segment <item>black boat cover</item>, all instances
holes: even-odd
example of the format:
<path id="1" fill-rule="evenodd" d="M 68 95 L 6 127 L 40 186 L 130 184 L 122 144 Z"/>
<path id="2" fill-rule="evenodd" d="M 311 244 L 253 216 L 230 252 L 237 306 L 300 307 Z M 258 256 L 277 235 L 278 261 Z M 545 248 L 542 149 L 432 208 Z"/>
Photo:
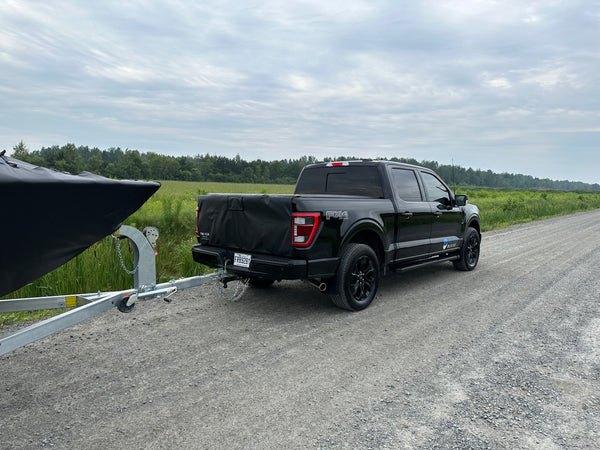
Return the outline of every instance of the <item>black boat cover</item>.
<path id="1" fill-rule="evenodd" d="M 117 230 L 125 219 L 134 212 L 160 187 L 161 183 L 110 179 L 87 172 L 74 175 L 40 167 L 8 157 L 0 155 L 0 276 L 0 297 L 31 282 L 65 263 L 99 240 Z"/>

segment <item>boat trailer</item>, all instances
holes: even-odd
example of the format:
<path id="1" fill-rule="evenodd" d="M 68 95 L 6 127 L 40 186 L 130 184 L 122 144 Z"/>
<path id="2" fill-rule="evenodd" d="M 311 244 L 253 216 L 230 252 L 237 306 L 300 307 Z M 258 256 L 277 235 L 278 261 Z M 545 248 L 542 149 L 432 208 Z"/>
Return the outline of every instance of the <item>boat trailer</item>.
<path id="1" fill-rule="evenodd" d="M 164 283 L 156 284 L 155 244 L 159 234 L 157 228 L 149 227 L 142 232 L 133 227 L 124 225 L 112 235 L 117 239 L 130 239 L 134 252 L 134 269 L 128 272 L 134 275 L 134 288 L 120 291 L 67 295 L 0 300 L 0 313 L 48 309 L 73 308 L 66 312 L 24 328 L 12 334 L 0 338 L 0 356 L 71 326 L 116 307 L 122 312 L 130 312 L 138 300 L 143 300 L 161 297 L 168 302 L 177 291 L 210 283 L 221 282 L 225 289 L 231 281 L 240 281 L 239 277 L 228 275 L 225 269 L 220 269 L 214 273 L 169 281 Z M 247 280 L 239 282 L 229 300 L 234 301 L 240 298 L 243 294 L 247 285 Z M 126 271 L 122 258 L 119 252 L 120 263 Z"/>

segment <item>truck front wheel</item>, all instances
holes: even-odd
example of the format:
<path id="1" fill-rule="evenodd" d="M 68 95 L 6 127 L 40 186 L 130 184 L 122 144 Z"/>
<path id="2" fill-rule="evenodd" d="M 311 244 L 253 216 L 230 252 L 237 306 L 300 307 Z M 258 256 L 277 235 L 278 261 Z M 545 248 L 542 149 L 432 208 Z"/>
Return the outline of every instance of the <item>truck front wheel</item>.
<path id="1" fill-rule="evenodd" d="M 363 244 L 349 244 L 342 249 L 339 268 L 335 278 L 331 296 L 333 303 L 339 307 L 347 310 L 356 311 L 364 309 L 369 306 L 376 294 L 378 288 L 380 273 L 379 261 L 373 249 L 367 245 Z"/>
<path id="2" fill-rule="evenodd" d="M 470 227 L 466 229 L 464 237 L 463 244 L 460 251 L 460 259 L 453 261 L 454 266 L 457 270 L 466 271 L 470 271 L 476 268 L 479 259 L 480 249 L 480 235 L 474 228 Z"/>

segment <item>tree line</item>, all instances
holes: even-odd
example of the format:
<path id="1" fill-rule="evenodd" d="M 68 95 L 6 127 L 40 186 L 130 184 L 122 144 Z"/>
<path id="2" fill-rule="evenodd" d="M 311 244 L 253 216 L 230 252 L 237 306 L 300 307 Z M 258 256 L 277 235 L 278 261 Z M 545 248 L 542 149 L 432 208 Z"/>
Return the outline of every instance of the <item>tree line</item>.
<path id="1" fill-rule="evenodd" d="M 133 179 L 199 181 L 275 184 L 294 184 L 300 172 L 305 165 L 318 162 L 314 156 L 303 156 L 297 159 L 286 159 L 271 161 L 260 160 L 244 161 L 238 154 L 233 158 L 208 154 L 191 156 L 172 156 L 113 147 L 103 150 L 86 146 L 77 146 L 71 143 L 60 146 L 56 145 L 32 151 L 30 151 L 22 141 L 13 147 L 13 157 L 37 165 L 75 174 L 86 171 L 112 178 Z M 500 188 L 573 190 L 600 190 L 600 185 L 573 181 L 542 179 L 527 175 L 495 172 L 443 164 L 433 161 L 420 161 L 410 158 L 394 158 L 388 160 L 424 166 L 435 171 L 452 186 L 466 186 Z M 345 156 L 336 158 L 325 158 L 325 162 L 337 160 L 354 160 L 359 158 Z"/>

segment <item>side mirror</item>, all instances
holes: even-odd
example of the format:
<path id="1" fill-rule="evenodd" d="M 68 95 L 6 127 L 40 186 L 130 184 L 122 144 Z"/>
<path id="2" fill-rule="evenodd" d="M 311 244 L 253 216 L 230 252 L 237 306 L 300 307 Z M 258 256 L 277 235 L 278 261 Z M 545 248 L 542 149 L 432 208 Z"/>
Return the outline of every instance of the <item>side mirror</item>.
<path id="1" fill-rule="evenodd" d="M 455 195 L 455 200 L 456 206 L 464 206 L 467 204 L 468 200 L 468 196 L 466 195 L 460 194 L 462 195 Z"/>

